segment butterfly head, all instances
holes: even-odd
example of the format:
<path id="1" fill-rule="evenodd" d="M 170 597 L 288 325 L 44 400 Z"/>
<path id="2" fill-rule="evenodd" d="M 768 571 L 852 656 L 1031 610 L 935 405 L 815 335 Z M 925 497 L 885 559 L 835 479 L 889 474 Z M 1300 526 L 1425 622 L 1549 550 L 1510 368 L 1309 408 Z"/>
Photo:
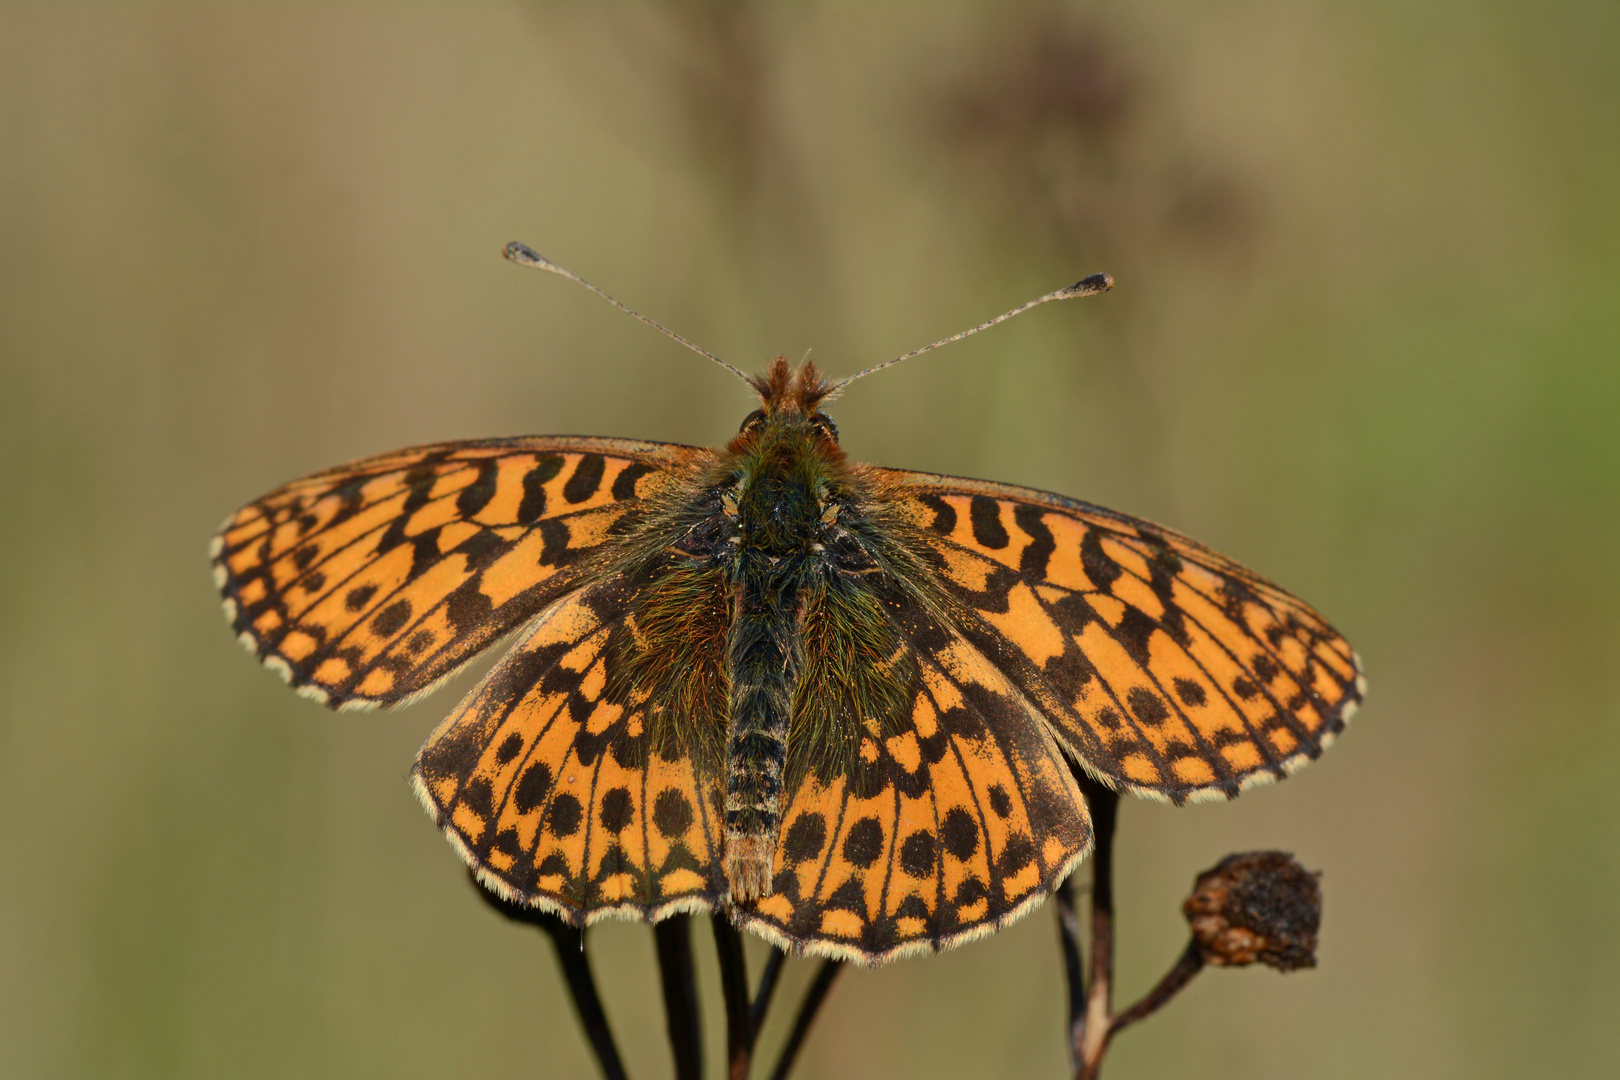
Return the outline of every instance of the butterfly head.
<path id="1" fill-rule="evenodd" d="M 833 387 L 811 361 L 796 369 L 791 368 L 784 357 L 778 356 L 765 372 L 748 380 L 761 398 L 760 407 L 748 415 L 728 449 L 736 453 L 756 452 L 770 445 L 795 444 L 812 453 L 819 452 L 841 461 L 836 425 L 819 407 L 831 394 Z"/>

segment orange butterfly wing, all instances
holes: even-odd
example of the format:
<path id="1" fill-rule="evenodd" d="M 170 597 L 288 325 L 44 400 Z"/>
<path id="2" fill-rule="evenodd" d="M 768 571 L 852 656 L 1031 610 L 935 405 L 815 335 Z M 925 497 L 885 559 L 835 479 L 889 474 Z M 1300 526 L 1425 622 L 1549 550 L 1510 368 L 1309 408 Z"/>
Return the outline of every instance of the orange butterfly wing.
<path id="1" fill-rule="evenodd" d="M 639 502 L 682 477 L 696 451 L 669 445 L 609 439 L 538 437 L 439 444 L 390 453 L 318 473 L 279 488 L 232 515 L 213 542 L 214 571 L 229 619 L 244 645 L 301 692 L 336 707 L 363 708 L 394 704 L 427 692 L 499 637 L 536 614 L 578 584 Z"/>
<path id="2" fill-rule="evenodd" d="M 698 781 L 690 756 L 665 757 L 651 748 L 642 710 L 610 699 L 609 640 L 633 598 L 622 581 L 611 580 L 584 587 L 558 601 L 526 630 L 523 637 L 432 735 L 418 756 L 412 778 L 419 795 L 481 881 L 498 893 L 582 923 L 615 913 L 655 921 L 675 911 L 717 907 L 727 888 L 719 869 L 722 828 L 717 780 Z"/>
<path id="3" fill-rule="evenodd" d="M 1006 485 L 894 470 L 873 470 L 896 489 L 948 589 L 963 607 L 963 634 L 1039 706 L 1059 740 L 1094 774 L 1114 787 L 1172 801 L 1235 795 L 1244 787 L 1286 775 L 1318 755 L 1348 721 L 1366 691 L 1358 657 L 1348 643 L 1310 606 L 1230 560 L 1169 529 L 1061 496 Z"/>
<path id="4" fill-rule="evenodd" d="M 998 929 L 1039 903 L 1091 848 L 1092 831 L 1083 800 L 1062 751 L 1032 703 L 985 655 L 953 630 L 901 600 L 889 604 L 922 674 L 908 717 L 896 730 L 880 731 L 868 720 L 854 771 L 825 784 L 812 777 L 787 794 L 772 895 L 734 912 L 734 919 L 786 947 L 870 963 L 916 952 L 937 951 Z"/>

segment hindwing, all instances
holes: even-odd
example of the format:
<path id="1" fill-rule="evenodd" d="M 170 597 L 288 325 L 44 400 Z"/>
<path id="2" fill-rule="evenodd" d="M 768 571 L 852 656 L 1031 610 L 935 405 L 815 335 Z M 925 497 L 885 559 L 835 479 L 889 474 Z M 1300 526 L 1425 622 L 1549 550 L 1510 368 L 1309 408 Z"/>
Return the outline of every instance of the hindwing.
<path id="1" fill-rule="evenodd" d="M 918 606 L 890 596 L 888 604 L 907 655 L 901 667 L 916 673 L 903 719 L 862 718 L 854 730 L 859 743 L 836 770 L 806 769 L 786 793 L 770 897 L 730 907 L 732 918 L 790 949 L 873 963 L 914 951 L 935 951 L 998 928 L 1040 901 L 1092 844 L 1089 819 L 1062 750 L 1026 695 L 974 645 Z M 651 700 L 615 693 L 616 642 L 644 599 L 645 582 L 627 574 L 585 586 L 550 607 L 430 738 L 412 772 L 417 792 L 482 882 L 505 896 L 585 924 L 612 913 L 655 920 L 675 911 L 721 908 L 729 891 L 722 868 L 723 773 L 690 746 L 659 739 Z"/>
<path id="2" fill-rule="evenodd" d="M 867 717 L 848 768 L 829 776 L 808 775 L 786 795 L 772 894 L 736 911 L 733 917 L 786 947 L 872 963 L 911 952 L 936 951 L 1002 927 L 1042 900 L 1091 847 L 1092 833 L 1083 800 L 1062 751 L 1032 702 L 982 651 L 922 607 L 891 595 L 885 598 L 918 675 L 903 719 L 882 727 Z"/>
<path id="3" fill-rule="evenodd" d="M 650 739 L 647 704 L 624 703 L 611 690 L 612 639 L 633 598 L 622 580 L 612 580 L 581 588 L 548 609 L 435 732 L 419 754 L 412 777 L 419 795 L 480 879 L 503 896 L 561 914 L 576 925 L 615 913 L 654 921 L 674 911 L 714 908 L 727 891 L 719 870 L 722 829 L 717 808 L 718 784 L 714 776 L 700 781 L 691 757 Z"/>

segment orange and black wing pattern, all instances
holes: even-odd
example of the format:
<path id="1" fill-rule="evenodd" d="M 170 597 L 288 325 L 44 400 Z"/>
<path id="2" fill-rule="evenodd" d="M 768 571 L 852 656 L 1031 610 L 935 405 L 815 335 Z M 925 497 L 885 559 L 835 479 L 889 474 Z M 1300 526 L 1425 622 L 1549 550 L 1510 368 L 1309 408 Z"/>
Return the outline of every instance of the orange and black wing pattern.
<path id="1" fill-rule="evenodd" d="M 655 921 L 674 911 L 717 908 L 727 889 L 720 868 L 721 823 L 718 778 L 699 781 L 691 755 L 659 753 L 649 736 L 646 709 L 612 693 L 612 634 L 635 598 L 622 579 L 615 578 L 578 589 L 550 607 L 431 737 L 418 756 L 412 778 L 418 794 L 482 882 L 502 896 L 560 914 L 576 925 L 614 914 Z"/>
<path id="2" fill-rule="evenodd" d="M 496 640 L 578 585 L 596 555 L 607 552 L 640 503 L 685 475 L 693 450 L 661 444 L 590 438 L 521 438 L 431 445 L 387 454 L 325 471 L 281 487 L 232 515 L 213 541 L 214 574 L 229 618 L 243 645 L 302 693 L 337 708 L 364 708 L 400 703 L 431 689 Z"/>
<path id="3" fill-rule="evenodd" d="M 770 897 L 730 908 L 733 919 L 791 950 L 873 963 L 913 952 L 935 951 L 994 930 L 1038 903 L 1091 847 L 1091 826 L 1062 750 L 1020 690 L 964 638 L 902 602 L 894 606 L 920 677 L 904 721 L 885 728 L 868 719 L 850 769 L 805 778 L 788 792 Z M 614 691 L 615 634 L 636 607 L 636 587 L 626 574 L 581 587 L 550 607 L 423 746 L 412 775 L 418 794 L 483 882 L 501 895 L 585 924 L 613 914 L 654 921 L 674 912 L 724 908 L 728 890 L 722 869 L 723 779 L 687 747 L 659 745 L 645 705 Z"/>
<path id="4" fill-rule="evenodd" d="M 1006 485 L 893 470 L 873 470 L 895 489 L 941 582 L 960 605 L 962 633 L 1038 706 L 1058 739 L 1101 781 L 1133 793 L 1175 802 L 1234 795 L 1246 787 L 1287 775 L 1319 754 L 1343 728 L 1365 693 L 1358 656 L 1341 635 L 1307 604 L 1227 558 L 1169 529 L 1060 496 Z"/>
<path id="5" fill-rule="evenodd" d="M 872 963 L 911 953 L 939 950 L 996 930 L 1038 904 L 1090 849 L 1093 835 L 1085 806 L 1062 750 L 1027 697 L 984 653 L 943 622 L 900 596 L 885 597 L 919 677 L 906 716 L 884 727 L 867 718 L 850 769 L 826 778 L 809 777 L 786 795 L 772 894 L 734 912 L 733 918 L 786 948 Z"/>

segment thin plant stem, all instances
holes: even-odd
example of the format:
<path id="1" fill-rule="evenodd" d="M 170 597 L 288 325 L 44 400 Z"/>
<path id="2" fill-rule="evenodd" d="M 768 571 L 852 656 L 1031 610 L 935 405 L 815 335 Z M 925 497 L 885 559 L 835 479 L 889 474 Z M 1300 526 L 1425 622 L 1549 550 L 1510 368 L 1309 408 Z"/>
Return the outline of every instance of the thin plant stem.
<path id="1" fill-rule="evenodd" d="M 1190 983 L 1205 965 L 1204 957 L 1196 941 L 1191 940 L 1176 962 L 1150 991 L 1125 1011 L 1109 1017 L 1088 1068 L 1080 1074 L 1091 1080 L 1099 1075 L 1103 1057 L 1115 1035 L 1125 1028 L 1155 1013 Z"/>
<path id="2" fill-rule="evenodd" d="M 820 1008 L 843 966 L 843 961 L 824 959 L 804 996 L 789 1036 L 782 1050 L 771 1076 L 771 1080 L 786 1080 L 797 1056 Z"/>
<path id="3" fill-rule="evenodd" d="M 626 1080 L 626 1073 L 607 1019 L 585 951 L 583 929 L 569 925 L 556 916 L 540 914 L 539 921 L 550 925 L 541 927 L 550 934 L 579 1018 L 605 1080 Z"/>
<path id="4" fill-rule="evenodd" d="M 787 954 L 782 948 L 773 946 L 761 975 L 751 1006 L 750 1015 L 753 1040 L 757 1039 L 771 1004 Z"/>
<path id="5" fill-rule="evenodd" d="M 1083 1059 L 1083 1044 L 1085 1029 L 1085 1009 L 1086 999 L 1080 928 L 1075 902 L 1075 886 L 1072 877 L 1060 884 L 1055 893 L 1059 934 L 1064 964 L 1068 1011 L 1067 1039 L 1072 1074 L 1078 1073 Z"/>
<path id="6" fill-rule="evenodd" d="M 1095 837 L 1089 919 L 1091 962 L 1088 980 L 1084 969 L 1073 881 L 1064 882 L 1056 892 L 1060 936 L 1069 1001 L 1069 1047 L 1074 1080 L 1098 1080 L 1105 1054 L 1115 1033 L 1153 1014 L 1184 988 L 1206 963 L 1197 942 L 1191 941 L 1173 966 L 1148 993 L 1122 1013 L 1112 1012 L 1114 973 L 1114 927 L 1113 864 L 1119 800 L 1118 794 L 1076 770 L 1075 774 L 1091 815 Z"/>
<path id="7" fill-rule="evenodd" d="M 480 896 L 495 910 L 512 921 L 534 926 L 546 933 L 554 945 L 558 964 L 570 993 L 576 1014 L 584 1030 L 604 1080 L 627 1080 L 626 1073 L 608 1022 L 584 948 L 584 930 L 567 923 L 558 916 L 503 899 L 485 888 L 474 878 L 473 883 Z"/>
<path id="8" fill-rule="evenodd" d="M 703 1071 L 702 1023 L 690 937 L 690 916 L 682 914 L 664 919 L 653 927 L 666 1015 L 666 1021 L 676 1080 L 701 1080 Z"/>
<path id="9" fill-rule="evenodd" d="M 716 911 L 711 917 L 720 971 L 726 1018 L 728 1069 L 727 1074 L 730 1080 L 746 1080 L 749 1071 L 755 1030 L 750 1005 L 746 962 L 740 933 L 724 912 Z"/>
<path id="10" fill-rule="evenodd" d="M 584 948 L 584 930 L 552 914 L 504 899 L 489 890 L 469 875 L 480 897 L 504 918 L 541 929 L 551 940 L 577 1016 L 604 1080 L 628 1080 Z M 723 912 L 715 912 L 712 919 L 727 1020 L 728 1080 L 747 1080 L 755 1043 L 771 1006 L 787 956 L 784 950 L 773 947 L 751 1001 L 741 934 Z M 691 917 L 678 914 L 653 926 L 676 1080 L 701 1080 L 703 1064 L 701 1012 L 690 933 Z M 823 959 L 804 995 L 773 1072 L 771 1080 L 785 1080 L 843 963 Z"/>
<path id="11" fill-rule="evenodd" d="M 1095 849 L 1092 856 L 1093 881 L 1090 902 L 1091 961 L 1080 1043 L 1081 1066 L 1075 1075 L 1083 1080 L 1091 1080 L 1097 1075 L 1109 1031 L 1114 974 L 1114 950 L 1113 855 L 1119 797 L 1117 793 L 1082 775 L 1081 788 L 1091 814 L 1095 838 Z"/>
<path id="12" fill-rule="evenodd" d="M 1184 988 L 1205 966 L 1204 956 L 1195 939 L 1190 941 L 1175 964 L 1150 991 L 1129 1008 L 1113 1017 L 1110 1027 L 1109 1038 L 1126 1027 L 1153 1014 Z"/>

